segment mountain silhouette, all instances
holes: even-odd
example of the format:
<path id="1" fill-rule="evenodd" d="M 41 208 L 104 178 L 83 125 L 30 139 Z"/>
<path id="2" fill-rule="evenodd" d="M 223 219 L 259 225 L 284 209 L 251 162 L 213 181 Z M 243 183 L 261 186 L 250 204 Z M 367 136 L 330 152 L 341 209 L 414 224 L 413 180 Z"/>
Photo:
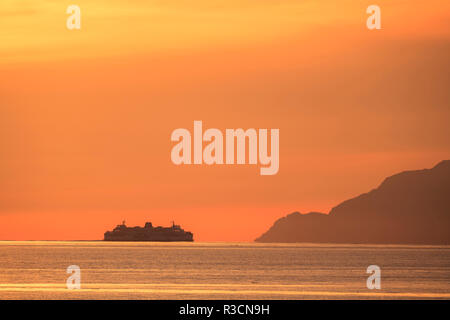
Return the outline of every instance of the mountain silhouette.
<path id="1" fill-rule="evenodd" d="M 450 160 L 444 160 L 431 169 L 407 171 L 394 175 L 385 179 L 378 188 L 343 202 L 335 207 L 327 214 L 316 212 L 305 214 L 295 212 L 277 220 L 268 231 L 254 241 L 259 242 L 291 242 L 346 243 L 395 244 L 450 244 Z"/>

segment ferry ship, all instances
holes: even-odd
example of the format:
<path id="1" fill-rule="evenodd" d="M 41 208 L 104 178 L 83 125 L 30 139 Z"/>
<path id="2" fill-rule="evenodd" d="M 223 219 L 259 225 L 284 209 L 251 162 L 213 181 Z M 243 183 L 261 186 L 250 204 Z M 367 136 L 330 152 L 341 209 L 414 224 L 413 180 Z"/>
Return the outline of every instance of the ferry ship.
<path id="1" fill-rule="evenodd" d="M 160 242 L 179 241 L 193 241 L 193 233 L 184 230 L 173 222 L 171 227 L 153 227 L 152 222 L 146 222 L 144 227 L 137 226 L 135 227 L 127 227 L 124 220 L 123 223 L 117 226 L 111 231 L 106 231 L 104 234 L 104 241 L 156 241 Z"/>

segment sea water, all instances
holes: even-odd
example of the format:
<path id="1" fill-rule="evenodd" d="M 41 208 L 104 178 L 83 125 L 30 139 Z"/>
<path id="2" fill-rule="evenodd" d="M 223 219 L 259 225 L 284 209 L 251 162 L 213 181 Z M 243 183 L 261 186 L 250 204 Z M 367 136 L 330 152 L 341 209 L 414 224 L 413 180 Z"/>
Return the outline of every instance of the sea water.
<path id="1" fill-rule="evenodd" d="M 0 241 L 0 299 L 416 299 L 450 299 L 450 246 L 445 246 L 296 244 L 216 243 L 180 243 L 75 241 Z M 366 283 L 369 276 L 366 269 L 371 265 L 379 266 L 381 271 L 381 289 L 368 289 Z M 70 265 L 80 266 L 80 289 L 68 290 L 66 283 L 70 275 L 66 271 Z"/>

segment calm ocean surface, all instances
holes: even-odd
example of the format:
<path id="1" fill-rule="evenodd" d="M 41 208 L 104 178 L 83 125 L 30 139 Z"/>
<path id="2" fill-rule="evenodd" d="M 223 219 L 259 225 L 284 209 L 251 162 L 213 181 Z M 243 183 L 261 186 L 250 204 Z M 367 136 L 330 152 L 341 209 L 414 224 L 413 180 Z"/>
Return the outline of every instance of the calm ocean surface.
<path id="1" fill-rule="evenodd" d="M 450 246 L 385 246 L 351 245 L 276 244 L 232 243 L 139 243 L 27 241 L 20 242 L 0 241 L 0 299 L 415 299 L 450 299 Z M 81 290 L 68 290 L 66 286 L 66 268 L 70 265 L 78 265 L 81 269 Z M 378 265 L 381 269 L 381 290 L 369 290 L 366 286 L 367 277 L 366 270 L 369 265 Z"/>

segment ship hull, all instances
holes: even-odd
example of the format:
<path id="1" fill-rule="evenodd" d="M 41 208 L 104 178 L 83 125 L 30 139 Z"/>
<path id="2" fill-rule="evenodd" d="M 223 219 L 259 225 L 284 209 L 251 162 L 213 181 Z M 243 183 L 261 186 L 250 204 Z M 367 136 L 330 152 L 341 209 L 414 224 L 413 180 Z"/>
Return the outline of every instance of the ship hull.
<path id="1" fill-rule="evenodd" d="M 175 238 L 152 238 L 154 237 L 148 238 L 139 238 L 119 237 L 106 237 L 105 236 L 104 241 L 128 241 L 141 242 L 145 241 L 152 242 L 191 242 L 195 241 L 193 239 Z"/>
<path id="2" fill-rule="evenodd" d="M 193 242 L 193 236 L 190 234 L 181 233 L 169 234 L 158 234 L 152 233 L 146 234 L 126 233 L 120 234 L 122 233 L 115 233 L 109 232 L 111 233 L 106 233 L 104 237 L 104 241 L 141 241 L 164 242 L 180 242 L 178 241 L 187 242 Z"/>

